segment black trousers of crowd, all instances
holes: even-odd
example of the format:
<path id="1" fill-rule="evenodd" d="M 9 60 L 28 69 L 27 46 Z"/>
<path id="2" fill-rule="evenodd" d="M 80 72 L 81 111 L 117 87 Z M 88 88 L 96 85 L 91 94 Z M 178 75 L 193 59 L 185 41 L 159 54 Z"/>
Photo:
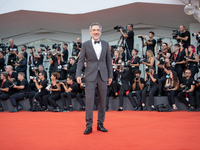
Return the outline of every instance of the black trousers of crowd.
<path id="1" fill-rule="evenodd" d="M 11 102 L 14 107 L 16 107 L 20 104 L 18 104 L 18 101 L 23 100 L 24 100 L 25 96 L 26 98 L 26 93 L 16 93 L 11 96 L 10 97 Z"/>
<path id="2" fill-rule="evenodd" d="M 167 91 L 168 101 L 171 107 L 173 104 L 175 104 L 175 96 L 177 96 L 178 92 L 179 91 L 171 90 L 169 91 Z"/>
<path id="3" fill-rule="evenodd" d="M 183 69 L 182 65 L 176 65 L 175 67 L 175 71 L 177 74 L 179 81 L 180 83 L 182 81 L 182 77 Z"/>
<path id="4" fill-rule="evenodd" d="M 10 95 L 6 93 L 1 93 L 0 96 L 0 101 L 8 100 L 6 99 L 8 99 Z M 1 102 L 0 103 L 0 108 L 4 108 L 3 107 L 1 103 Z"/>
<path id="5" fill-rule="evenodd" d="M 134 91 L 134 93 L 132 92 L 128 94 L 128 97 L 130 101 L 133 106 L 133 107 L 137 107 L 141 106 L 142 102 L 142 91 L 140 90 L 138 91 Z M 136 103 L 136 99 L 133 97 L 136 96 L 137 100 L 137 101 Z"/>
<path id="6" fill-rule="evenodd" d="M 82 98 L 82 93 L 78 93 L 70 92 L 67 93 L 65 92 L 61 94 L 61 99 L 64 107 L 68 106 L 67 105 L 66 106 L 66 102 L 65 98 L 67 98 L 67 103 L 69 107 L 69 105 L 72 105 L 72 98 L 76 97 L 78 101 L 82 107 L 85 107 L 85 104 Z"/>
<path id="7" fill-rule="evenodd" d="M 31 91 L 29 95 L 29 100 L 31 108 L 33 105 L 33 98 L 34 98 L 38 101 L 39 101 L 41 106 L 43 106 L 47 107 L 48 105 L 47 101 L 43 99 L 43 96 L 48 94 L 44 92 L 41 92 Z"/>
<path id="8" fill-rule="evenodd" d="M 196 96 L 196 104 L 197 108 L 200 108 L 200 91 L 199 90 L 195 92 L 197 93 L 195 94 Z"/>
<path id="9" fill-rule="evenodd" d="M 154 97 L 158 91 L 158 86 L 155 85 L 155 86 L 150 87 L 149 96 L 149 101 L 148 105 L 150 106 L 154 105 Z M 147 86 L 143 89 L 142 94 L 142 103 L 144 103 L 145 105 L 146 101 L 146 96 L 148 87 Z"/>
<path id="10" fill-rule="evenodd" d="M 189 104 L 193 107 L 195 107 L 195 101 L 194 92 L 191 92 L 187 93 L 187 97 L 189 98 L 189 101 L 186 100 L 186 93 L 184 92 L 179 92 L 177 96 L 178 96 L 179 101 L 183 103 L 188 106 L 189 106 Z"/>
<path id="11" fill-rule="evenodd" d="M 166 78 L 167 77 L 163 76 L 159 79 L 158 80 L 158 87 L 159 87 L 158 91 L 158 95 L 163 95 L 164 93 L 163 92 L 163 88 L 165 84 L 166 80 Z"/>
<path id="12" fill-rule="evenodd" d="M 57 103 L 55 102 L 60 99 L 61 95 L 61 93 L 54 93 L 52 94 L 48 94 L 43 96 L 43 100 L 45 101 L 44 104 L 46 108 L 48 105 L 48 104 L 55 109 L 58 107 L 59 107 Z"/>

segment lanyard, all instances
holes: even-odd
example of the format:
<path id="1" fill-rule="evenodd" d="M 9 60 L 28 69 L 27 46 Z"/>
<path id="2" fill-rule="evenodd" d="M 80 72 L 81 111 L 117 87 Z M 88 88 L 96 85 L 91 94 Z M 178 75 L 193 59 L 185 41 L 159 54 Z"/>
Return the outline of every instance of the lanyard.
<path id="1" fill-rule="evenodd" d="M 1 87 L 2 88 L 5 81 L 3 81 Z"/>

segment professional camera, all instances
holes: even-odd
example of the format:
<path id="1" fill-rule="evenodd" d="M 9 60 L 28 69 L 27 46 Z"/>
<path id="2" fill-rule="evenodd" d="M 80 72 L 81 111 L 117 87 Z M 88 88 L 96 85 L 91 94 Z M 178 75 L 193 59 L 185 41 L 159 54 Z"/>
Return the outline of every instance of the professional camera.
<path id="1" fill-rule="evenodd" d="M 187 61 L 189 58 L 189 56 L 184 56 L 184 61 Z"/>
<path id="2" fill-rule="evenodd" d="M 159 50 L 159 53 L 163 52 L 161 51 L 163 50 Z"/>
<path id="3" fill-rule="evenodd" d="M 66 81 L 67 80 L 56 80 L 56 83 L 64 83 L 65 85 Z"/>
<path id="4" fill-rule="evenodd" d="M 50 51 L 50 47 L 48 45 L 40 44 L 40 47 L 44 47 L 44 49 L 41 48 L 42 52 L 43 50 L 44 52 L 46 48 L 47 52 L 49 49 Z"/>
<path id="5" fill-rule="evenodd" d="M 140 58 L 142 59 L 138 62 L 141 64 L 144 62 L 147 62 L 147 58 L 146 57 L 142 57 L 144 58 Z"/>
<path id="6" fill-rule="evenodd" d="M 8 50 L 8 43 L 2 44 L 4 43 L 0 43 L 0 47 L 2 50 L 3 55 L 7 54 L 6 53 L 7 48 Z"/>
<path id="7" fill-rule="evenodd" d="M 32 80 L 36 79 L 37 81 L 37 77 L 33 76 L 30 76 L 30 80 Z"/>
<path id="8" fill-rule="evenodd" d="M 137 37 L 143 39 L 143 37 L 141 36 L 139 36 Z"/>
<path id="9" fill-rule="evenodd" d="M 117 32 L 121 32 L 120 31 L 121 28 L 123 32 L 127 32 L 127 27 L 125 25 L 124 27 L 120 26 L 116 26 L 115 25 L 114 30 L 117 30 Z"/>
<path id="10" fill-rule="evenodd" d="M 147 88 L 147 92 L 149 92 L 151 87 L 150 85 L 150 81 L 147 81 L 145 84 L 145 85 Z"/>
<path id="11" fill-rule="evenodd" d="M 33 46 L 29 46 L 26 48 L 31 49 L 36 48 Z"/>
<path id="12" fill-rule="evenodd" d="M 162 57 L 160 59 L 160 65 L 164 65 L 165 63 L 165 59 L 166 58 Z"/>
<path id="13" fill-rule="evenodd" d="M 137 80 L 139 80 L 139 77 L 134 78 Z"/>
<path id="14" fill-rule="evenodd" d="M 47 88 L 46 86 L 46 90 L 49 90 L 51 88 L 51 84 L 48 84 Z"/>
<path id="15" fill-rule="evenodd" d="M 17 84 L 17 83 L 16 79 L 12 79 L 12 83 L 9 87 L 10 89 L 14 87 L 13 86 Z"/>
<path id="16" fill-rule="evenodd" d="M 146 73 L 147 73 L 151 72 L 148 67 L 145 69 Z"/>
<path id="17" fill-rule="evenodd" d="M 197 33 L 192 33 L 192 36 L 195 37 L 197 38 L 195 39 L 199 42 L 197 43 L 200 43 L 200 35 L 195 34 Z"/>
<path id="18" fill-rule="evenodd" d="M 72 56 L 77 56 L 79 51 L 76 49 L 78 45 L 76 44 L 78 43 L 74 42 L 73 43 Z"/>
<path id="19" fill-rule="evenodd" d="M 62 64 L 62 68 L 68 68 L 68 64 L 64 64 L 63 66 Z"/>
<path id="20" fill-rule="evenodd" d="M 111 45 L 111 46 L 113 49 L 117 49 L 118 47 L 118 45 Z"/>
<path id="21" fill-rule="evenodd" d="M 169 89 L 173 89 L 173 87 L 171 85 L 163 88 L 165 90 Z"/>
<path id="22" fill-rule="evenodd" d="M 157 40 L 157 44 L 160 45 L 162 44 L 162 40 L 165 38 L 158 38 Z"/>
<path id="23" fill-rule="evenodd" d="M 189 88 L 186 84 L 184 87 L 180 88 L 180 90 L 184 93 L 186 93 L 187 90 L 188 92 Z"/>
<path id="24" fill-rule="evenodd" d="M 176 39 L 179 34 L 180 36 L 180 30 L 179 32 L 176 28 L 174 31 L 173 29 L 172 36 L 173 34 L 173 39 Z"/>
<path id="25" fill-rule="evenodd" d="M 38 70 L 38 67 L 34 67 L 36 66 L 32 67 L 31 66 L 31 70 Z"/>
<path id="26" fill-rule="evenodd" d="M 55 43 L 52 47 L 52 49 L 58 49 L 56 50 L 61 51 L 61 46 L 60 48 L 61 44 L 57 44 Z"/>

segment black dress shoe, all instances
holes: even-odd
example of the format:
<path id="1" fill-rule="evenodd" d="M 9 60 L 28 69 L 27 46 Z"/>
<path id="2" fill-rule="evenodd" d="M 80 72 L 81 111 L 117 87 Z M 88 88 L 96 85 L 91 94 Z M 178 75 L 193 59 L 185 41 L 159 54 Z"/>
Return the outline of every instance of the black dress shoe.
<path id="1" fill-rule="evenodd" d="M 195 110 L 195 108 L 194 107 L 190 107 L 188 110 L 188 112 L 194 112 Z"/>
<path id="2" fill-rule="evenodd" d="M 138 111 L 142 111 L 140 110 L 142 109 L 140 105 L 137 110 Z"/>
<path id="3" fill-rule="evenodd" d="M 84 134 L 88 134 L 92 132 L 92 128 L 91 127 L 87 127 L 85 131 L 84 130 Z"/>
<path id="4" fill-rule="evenodd" d="M 100 124 L 97 124 L 97 130 L 100 131 L 104 132 L 108 132 L 107 128 L 106 130 L 102 123 L 98 123 Z"/>
<path id="5" fill-rule="evenodd" d="M 18 112 L 18 111 L 17 107 L 14 107 L 13 110 L 9 111 L 10 112 Z"/>
<path id="6" fill-rule="evenodd" d="M 145 111 L 147 110 L 147 107 L 146 106 L 142 106 L 142 110 Z"/>
<path id="7" fill-rule="evenodd" d="M 150 106 L 148 110 L 151 111 L 155 111 L 155 109 L 154 108 Z"/>
<path id="8" fill-rule="evenodd" d="M 122 109 L 120 108 L 119 107 L 118 111 L 123 111 L 123 107 Z"/>

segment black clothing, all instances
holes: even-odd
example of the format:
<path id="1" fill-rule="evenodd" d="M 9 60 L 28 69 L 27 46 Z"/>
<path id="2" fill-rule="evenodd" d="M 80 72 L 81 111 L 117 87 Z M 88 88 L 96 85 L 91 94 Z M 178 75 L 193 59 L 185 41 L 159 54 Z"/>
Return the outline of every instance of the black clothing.
<path id="1" fill-rule="evenodd" d="M 155 56 L 155 50 L 156 40 L 155 39 L 151 40 L 149 39 L 148 41 L 153 43 L 154 44 L 149 44 L 145 43 L 147 44 L 147 47 L 146 52 L 148 50 L 152 50 L 152 51 Z"/>
<path id="2" fill-rule="evenodd" d="M 67 74 L 73 77 L 74 80 L 76 76 L 76 71 L 77 65 L 75 62 L 73 65 L 68 65 L 67 72 Z"/>
<path id="3" fill-rule="evenodd" d="M 68 49 L 64 50 L 63 51 L 63 58 L 65 63 L 67 63 L 68 59 Z"/>
<path id="4" fill-rule="evenodd" d="M 126 38 L 126 42 L 128 46 L 127 48 L 130 50 L 133 50 L 134 46 L 134 34 L 133 30 L 131 31 L 129 31 L 127 35 L 129 36 Z"/>
<path id="5" fill-rule="evenodd" d="M 24 88 L 25 89 L 20 89 L 19 92 L 21 93 L 25 93 L 25 95 L 28 91 L 28 81 L 25 79 L 23 79 L 19 84 L 18 86 L 22 86 L 23 84 Z"/>
<path id="6" fill-rule="evenodd" d="M 9 54 L 8 59 L 8 65 L 12 65 L 13 67 L 14 62 L 15 62 L 17 57 L 16 56 L 15 54 Z M 9 46 L 8 49 L 11 53 L 12 52 L 14 51 L 18 53 L 18 47 L 15 45 L 11 46 Z"/>
<path id="7" fill-rule="evenodd" d="M 19 66 L 16 67 L 16 71 L 19 72 L 24 72 L 25 73 L 27 69 L 27 59 L 26 58 L 22 58 L 19 62 L 18 60 Z"/>
<path id="8" fill-rule="evenodd" d="M 1 59 L 0 57 L 0 71 L 3 71 L 1 72 L 5 71 L 4 64 L 5 66 L 5 60 L 3 56 Z"/>
<path id="9" fill-rule="evenodd" d="M 188 67 L 191 71 L 192 75 L 191 73 L 191 76 L 193 79 L 195 75 L 198 71 L 198 63 L 194 62 L 188 62 Z M 195 60 L 194 53 L 190 56 L 190 52 L 188 56 L 189 56 L 189 59 Z"/>
<path id="10" fill-rule="evenodd" d="M 38 68 L 39 65 L 43 65 L 43 61 L 44 57 L 41 53 L 39 56 L 41 57 L 37 59 L 36 65 Z"/>
<path id="11" fill-rule="evenodd" d="M 51 73 L 54 72 L 58 72 L 58 67 L 56 63 L 57 63 L 57 57 L 53 56 L 51 57 L 53 58 L 51 58 L 53 62 L 50 66 L 49 71 L 50 77 L 51 75 Z"/>
<path id="12" fill-rule="evenodd" d="M 185 48 L 189 48 L 188 47 L 190 44 L 191 39 L 190 34 L 190 32 L 188 31 L 185 32 L 180 34 L 180 37 L 184 37 L 183 38 L 187 36 L 188 38 L 188 40 L 186 41 L 182 40 L 183 44 L 184 49 Z"/>
<path id="13" fill-rule="evenodd" d="M 130 75 L 129 81 L 130 79 L 130 81 L 135 78 L 135 71 L 138 70 L 139 70 L 139 66 L 130 66 L 129 70 L 130 72 L 129 71 Z M 140 57 L 136 56 L 134 59 L 133 56 L 130 60 L 130 64 L 138 64 L 140 61 Z"/>
<path id="14" fill-rule="evenodd" d="M 23 54 L 27 61 L 28 56 L 27 52 L 23 52 Z"/>

